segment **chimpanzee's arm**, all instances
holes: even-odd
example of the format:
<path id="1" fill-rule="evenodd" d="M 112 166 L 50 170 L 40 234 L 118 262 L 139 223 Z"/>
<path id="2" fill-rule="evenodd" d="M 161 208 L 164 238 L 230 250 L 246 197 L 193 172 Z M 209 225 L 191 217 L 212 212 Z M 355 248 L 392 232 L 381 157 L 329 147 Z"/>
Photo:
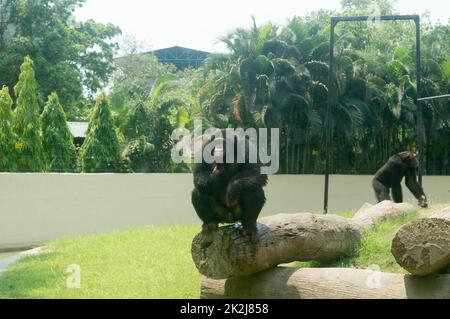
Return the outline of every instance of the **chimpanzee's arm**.
<path id="1" fill-rule="evenodd" d="M 267 175 L 261 174 L 259 167 L 255 166 L 256 167 L 250 167 L 244 171 L 240 172 L 233 177 L 230 182 L 229 188 L 233 188 L 234 185 L 239 184 L 242 189 L 246 188 L 259 187 L 263 187 L 267 185 L 268 178 Z"/>
<path id="2" fill-rule="evenodd" d="M 405 175 L 406 179 L 406 185 L 415 197 L 416 199 L 420 200 L 422 196 L 425 196 L 424 192 L 422 188 L 417 181 L 415 168 L 408 168 L 406 171 Z"/>
<path id="3" fill-rule="evenodd" d="M 253 167 L 234 175 L 227 188 L 226 199 L 229 204 L 237 201 L 240 196 L 246 190 L 250 191 L 260 189 L 267 185 L 268 177 L 260 173 L 260 171 L 257 167 Z"/>

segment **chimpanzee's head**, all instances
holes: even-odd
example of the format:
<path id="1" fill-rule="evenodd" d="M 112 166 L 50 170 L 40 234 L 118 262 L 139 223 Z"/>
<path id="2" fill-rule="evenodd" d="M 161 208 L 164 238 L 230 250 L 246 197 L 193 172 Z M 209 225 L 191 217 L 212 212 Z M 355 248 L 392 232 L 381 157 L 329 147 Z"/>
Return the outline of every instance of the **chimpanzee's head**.
<path id="1" fill-rule="evenodd" d="M 418 168 L 419 166 L 419 162 L 415 153 L 411 152 L 404 152 L 402 157 L 403 162 L 405 163 L 407 167 L 414 168 Z"/>
<path id="2" fill-rule="evenodd" d="M 225 176 L 229 175 L 233 175 L 237 173 L 240 169 L 240 165 L 237 159 L 237 136 L 232 136 L 230 137 L 214 139 L 216 141 L 218 141 L 221 146 L 216 146 L 214 149 L 214 157 L 221 160 L 214 161 L 212 165 L 213 170 L 212 175 L 213 177 L 221 175 Z M 234 146 L 234 157 L 231 163 L 226 161 L 228 160 L 227 156 L 227 145 L 232 142 Z"/>

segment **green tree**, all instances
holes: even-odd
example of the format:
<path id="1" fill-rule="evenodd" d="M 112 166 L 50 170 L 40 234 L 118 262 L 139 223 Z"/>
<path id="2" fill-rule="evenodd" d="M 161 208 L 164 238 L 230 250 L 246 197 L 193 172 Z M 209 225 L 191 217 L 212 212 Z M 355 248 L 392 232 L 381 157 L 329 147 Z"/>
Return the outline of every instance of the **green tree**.
<path id="1" fill-rule="evenodd" d="M 190 165 L 182 164 L 175 165 L 171 159 L 171 151 L 174 145 L 171 136 L 174 129 L 181 128 L 186 128 L 192 130 L 194 127 L 194 120 L 201 117 L 202 113 L 201 108 L 198 103 L 197 93 L 204 84 L 203 71 L 189 68 L 178 72 L 176 77 L 167 77 L 159 79 L 152 89 L 149 105 L 151 122 L 150 139 L 156 150 L 152 153 L 150 166 L 153 172 L 189 172 L 191 169 Z"/>
<path id="2" fill-rule="evenodd" d="M 11 98 L 9 94 L 9 90 L 5 85 L 0 91 L 0 172 L 9 172 L 17 170 L 16 162 L 15 145 L 16 141 L 16 137 L 12 129 L 12 123 L 13 115 L 11 107 L 13 103 Z"/>
<path id="3" fill-rule="evenodd" d="M 131 108 L 128 113 L 123 126 L 122 131 L 128 142 L 122 154 L 122 158 L 127 165 L 128 169 L 134 172 L 138 172 L 142 173 L 152 171 L 152 165 L 151 161 L 152 155 L 155 149 L 153 144 L 149 143 L 150 137 L 152 134 L 152 122 L 153 120 L 148 109 L 144 103 L 139 102 Z"/>
<path id="4" fill-rule="evenodd" d="M 44 170 L 44 155 L 42 142 L 40 116 L 39 115 L 39 106 L 37 102 L 36 91 L 37 87 L 33 65 L 31 58 L 26 56 L 21 67 L 21 71 L 18 82 L 14 89 L 15 93 L 17 97 L 13 129 L 17 135 L 19 140 L 20 152 L 18 160 L 18 167 L 19 171 L 34 172 L 40 172 Z"/>
<path id="5" fill-rule="evenodd" d="M 96 104 L 90 118 L 89 126 L 86 139 L 80 151 L 81 161 L 81 167 L 83 172 L 99 173 L 100 172 L 113 172 L 121 170 L 120 159 L 120 148 L 119 143 L 113 123 L 109 102 L 103 92 L 97 99 Z"/>
<path id="6" fill-rule="evenodd" d="M 119 45 L 112 39 L 120 33 L 120 28 L 110 24 L 100 24 L 90 20 L 83 22 L 74 21 L 73 12 L 75 8 L 83 5 L 87 0 L 2 0 L 0 6 L 0 83 L 6 84 L 11 89 L 17 81 L 20 65 L 24 56 L 30 55 L 34 61 L 38 84 L 38 103 L 43 107 L 45 99 L 51 92 L 58 91 L 60 99 L 70 117 L 76 117 L 80 101 L 84 90 L 92 95 L 104 86 L 108 81 L 113 69 L 113 56 Z"/>
<path id="7" fill-rule="evenodd" d="M 69 172 L 74 171 L 76 164 L 76 149 L 73 143 L 73 137 L 70 132 L 66 120 L 66 116 L 56 93 L 52 93 L 49 97 L 47 103 L 41 116 L 42 129 L 43 133 L 43 143 L 47 167 L 47 171 L 60 172 Z"/>
<path id="8" fill-rule="evenodd" d="M 131 109 L 135 104 L 146 100 L 149 96 L 151 89 L 158 79 L 165 76 L 175 74 L 176 70 L 175 65 L 160 63 L 156 57 L 147 53 L 140 53 L 144 50 L 144 46 L 131 37 L 126 37 L 122 57 L 115 59 L 114 64 L 116 69 L 112 77 L 112 81 L 113 87 L 110 95 L 113 110 L 120 112 L 124 108 Z"/>

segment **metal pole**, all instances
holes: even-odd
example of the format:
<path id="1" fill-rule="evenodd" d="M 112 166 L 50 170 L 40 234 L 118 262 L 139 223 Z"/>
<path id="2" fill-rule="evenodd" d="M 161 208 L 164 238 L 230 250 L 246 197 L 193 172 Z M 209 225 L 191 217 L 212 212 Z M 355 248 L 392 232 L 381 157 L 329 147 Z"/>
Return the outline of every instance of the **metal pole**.
<path id="1" fill-rule="evenodd" d="M 324 214 L 328 214 L 329 182 L 330 168 L 331 138 L 331 133 L 332 129 L 331 116 L 333 93 L 333 82 L 334 60 L 334 33 L 335 27 L 337 23 L 335 19 L 331 17 L 330 38 L 330 43 L 329 64 L 328 87 L 328 99 L 326 115 L 325 121 L 326 135 L 326 156 L 325 179 L 324 204 Z"/>
<path id="2" fill-rule="evenodd" d="M 415 20 L 419 18 L 419 16 L 417 15 L 390 15 L 386 16 L 376 16 L 377 20 L 384 21 L 389 21 L 404 20 L 402 21 L 411 20 Z M 373 18 L 373 16 L 347 16 L 345 17 L 332 17 L 332 19 L 334 19 L 336 23 L 339 22 L 350 22 L 359 21 L 363 22 Z"/>
<path id="3" fill-rule="evenodd" d="M 330 174 L 332 141 L 331 137 L 332 127 L 331 113 L 332 109 L 334 88 L 333 81 L 334 64 L 335 26 L 340 22 L 365 21 L 374 17 L 364 16 L 355 16 L 353 17 L 331 17 L 330 40 L 329 72 L 328 83 L 328 102 L 325 121 L 326 135 L 326 156 L 325 179 L 324 209 L 324 213 L 328 214 L 329 194 L 329 178 Z M 377 16 L 377 19 L 384 21 L 409 20 L 413 20 L 416 25 L 416 66 L 417 92 L 415 100 L 417 107 L 417 130 L 418 138 L 419 160 L 421 164 L 419 167 L 419 182 L 422 186 L 422 180 L 424 137 L 424 126 L 422 109 L 418 102 L 426 99 L 420 99 L 421 87 L 421 67 L 420 44 L 420 17 L 417 15 L 393 15 L 389 16 Z M 434 97 L 435 98 L 446 98 L 445 94 L 444 96 Z"/>
<path id="4" fill-rule="evenodd" d="M 416 27 L 416 76 L 417 88 L 416 101 L 415 101 L 417 109 L 417 136 L 419 156 L 419 163 L 420 161 L 419 170 L 419 183 L 422 187 L 423 182 L 424 154 L 424 123 L 423 118 L 422 105 L 419 101 L 421 94 L 421 48 L 420 25 L 420 18 L 416 17 L 414 20 Z"/>
<path id="5" fill-rule="evenodd" d="M 421 102 L 436 100 L 445 99 L 450 99 L 450 94 L 447 94 L 443 95 L 435 96 L 420 98 L 418 98 L 418 101 Z"/>

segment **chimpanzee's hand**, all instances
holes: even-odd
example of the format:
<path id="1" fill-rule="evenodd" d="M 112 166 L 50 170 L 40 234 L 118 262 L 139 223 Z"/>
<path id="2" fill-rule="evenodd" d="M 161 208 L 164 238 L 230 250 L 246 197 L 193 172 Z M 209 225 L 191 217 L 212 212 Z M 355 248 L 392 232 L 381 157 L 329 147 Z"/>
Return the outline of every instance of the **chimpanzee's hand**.
<path id="1" fill-rule="evenodd" d="M 422 196 L 419 201 L 419 206 L 423 208 L 428 208 L 428 203 L 427 198 L 426 196 Z"/>

